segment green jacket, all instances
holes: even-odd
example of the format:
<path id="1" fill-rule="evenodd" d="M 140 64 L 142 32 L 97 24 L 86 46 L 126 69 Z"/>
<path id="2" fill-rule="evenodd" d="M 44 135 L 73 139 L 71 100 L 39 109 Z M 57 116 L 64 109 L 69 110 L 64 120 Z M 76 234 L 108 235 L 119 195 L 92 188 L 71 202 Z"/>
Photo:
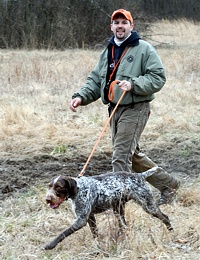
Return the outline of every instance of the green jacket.
<path id="1" fill-rule="evenodd" d="M 122 59 L 117 70 L 116 77 L 115 79 L 122 80 L 128 80 L 132 86 L 132 90 L 126 93 L 121 102 L 120 105 L 124 105 L 136 103 L 143 101 L 152 101 L 154 98 L 154 93 L 158 92 L 164 85 L 166 80 L 165 76 L 165 72 L 161 60 L 153 46 L 147 42 L 143 40 L 139 40 L 139 45 L 130 47 L 127 52 Z M 93 71 L 89 75 L 87 79 L 86 84 L 77 92 L 73 94 L 72 98 L 79 96 L 82 98 L 82 105 L 86 105 L 90 103 L 95 101 L 101 97 L 103 103 L 108 104 L 104 97 L 104 89 L 106 85 L 106 78 L 108 66 L 108 50 L 106 47 L 102 52 L 99 60 Z M 122 90 L 115 84 L 114 95 L 114 100 L 111 102 L 116 104 L 122 93 Z"/>

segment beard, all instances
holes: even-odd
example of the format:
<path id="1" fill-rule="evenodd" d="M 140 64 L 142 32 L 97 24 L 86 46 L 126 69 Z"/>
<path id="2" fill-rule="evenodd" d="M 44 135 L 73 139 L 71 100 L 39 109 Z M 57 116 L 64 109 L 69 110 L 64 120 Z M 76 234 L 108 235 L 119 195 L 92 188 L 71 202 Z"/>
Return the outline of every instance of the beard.
<path id="1" fill-rule="evenodd" d="M 120 31 L 121 32 L 116 32 L 116 38 L 120 40 L 126 39 L 125 38 L 125 33 Z"/>

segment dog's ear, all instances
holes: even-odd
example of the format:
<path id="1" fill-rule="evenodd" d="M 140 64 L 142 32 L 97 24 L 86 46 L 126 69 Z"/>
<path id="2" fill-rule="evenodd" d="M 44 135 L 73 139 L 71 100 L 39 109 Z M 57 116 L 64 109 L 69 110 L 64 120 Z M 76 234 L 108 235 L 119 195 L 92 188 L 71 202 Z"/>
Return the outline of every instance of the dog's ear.
<path id="1" fill-rule="evenodd" d="M 65 180 L 65 186 L 68 191 L 68 194 L 69 198 L 74 198 L 76 195 L 78 190 L 77 185 L 77 184 L 76 180 L 70 177 L 66 177 Z"/>

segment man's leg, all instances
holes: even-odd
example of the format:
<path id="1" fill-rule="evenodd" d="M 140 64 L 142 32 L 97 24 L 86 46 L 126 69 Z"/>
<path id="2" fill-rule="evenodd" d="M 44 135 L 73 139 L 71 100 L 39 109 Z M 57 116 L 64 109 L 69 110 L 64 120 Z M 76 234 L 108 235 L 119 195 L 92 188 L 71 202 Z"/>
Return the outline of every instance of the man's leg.
<path id="1" fill-rule="evenodd" d="M 140 103 L 132 107 L 119 107 L 116 111 L 111 120 L 112 141 L 113 147 L 113 159 L 112 157 L 113 172 L 119 171 L 138 172 L 142 172 L 147 170 L 157 165 L 144 154 L 140 152 L 138 144 L 142 132 L 147 122 L 150 112 L 149 103 Z M 177 190 L 180 184 L 178 180 L 163 170 L 147 178 L 147 181 L 152 185 L 161 191 L 161 195 L 173 193 L 172 191 Z"/>
<path id="2" fill-rule="evenodd" d="M 137 145 L 136 149 L 132 157 L 132 168 L 133 172 L 139 173 L 142 172 L 146 171 L 158 165 L 155 163 L 143 153 L 141 152 L 140 151 L 139 145 Z"/>
<path id="3" fill-rule="evenodd" d="M 176 190 L 180 187 L 180 182 L 175 178 L 171 175 L 167 173 L 164 169 L 161 168 L 161 171 L 154 174 L 146 179 L 150 184 L 159 190 L 160 190 L 161 194 L 161 198 L 159 202 L 160 206 L 162 204 L 170 203 L 173 199 L 176 194 Z M 137 147 L 134 154 L 132 158 L 132 167 L 133 171 L 138 173 L 146 171 L 154 167 L 158 165 L 155 163 L 150 159 L 143 153 L 140 152 L 139 146 L 137 146 Z"/>
<path id="4" fill-rule="evenodd" d="M 136 147 L 139 142 L 140 137 L 142 132 L 143 131 L 148 119 L 150 111 L 149 103 L 143 102 L 144 103 L 139 103 L 129 107 L 118 107 L 112 118 L 110 123 L 111 127 L 112 138 L 113 150 L 113 154 L 112 163 L 114 172 L 119 171 L 125 171 L 132 172 L 132 157 L 135 152 Z"/>

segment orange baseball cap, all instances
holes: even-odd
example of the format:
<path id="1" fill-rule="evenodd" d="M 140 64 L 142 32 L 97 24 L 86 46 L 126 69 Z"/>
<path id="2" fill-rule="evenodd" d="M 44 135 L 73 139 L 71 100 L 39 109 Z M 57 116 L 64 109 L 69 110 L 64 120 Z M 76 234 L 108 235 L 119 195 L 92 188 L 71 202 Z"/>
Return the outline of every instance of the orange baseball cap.
<path id="1" fill-rule="evenodd" d="M 115 11 L 114 11 L 111 17 L 111 21 L 115 20 L 115 16 L 118 15 L 122 14 L 120 15 L 122 15 L 133 24 L 133 20 L 132 16 L 130 12 L 125 10 L 126 9 L 119 9 Z"/>

